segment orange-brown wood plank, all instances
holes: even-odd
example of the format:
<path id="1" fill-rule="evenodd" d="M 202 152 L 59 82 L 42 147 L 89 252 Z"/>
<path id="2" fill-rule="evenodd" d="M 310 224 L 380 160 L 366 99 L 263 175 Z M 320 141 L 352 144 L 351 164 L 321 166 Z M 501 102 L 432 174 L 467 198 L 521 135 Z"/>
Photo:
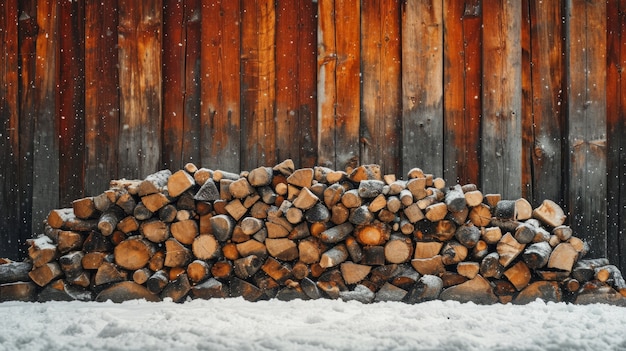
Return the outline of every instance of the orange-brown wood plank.
<path id="1" fill-rule="evenodd" d="M 142 178 L 160 169 L 162 141 L 162 25 L 162 2 L 157 0 L 137 2 L 128 0 L 119 0 L 119 22 L 118 43 L 119 47 L 120 97 L 119 165 L 121 174 L 128 178 Z"/>
<path id="2" fill-rule="evenodd" d="M 202 166 L 214 169 L 222 169 L 233 172 L 239 172 L 241 159 L 241 103 L 240 63 L 241 57 L 241 8 L 240 1 L 215 0 L 202 2 L 201 38 L 202 42 L 200 71 L 201 83 L 201 162 Z"/>
<path id="3" fill-rule="evenodd" d="M 300 126 L 299 130 L 300 150 L 299 163 L 300 167 L 312 167 L 317 164 L 317 144 L 318 137 L 317 130 L 318 126 L 317 109 L 317 6 L 313 1 L 301 0 L 297 8 L 300 8 L 299 15 L 298 29 L 299 33 L 298 38 L 298 60 L 299 64 L 298 73 L 299 78 L 298 97 L 298 113 Z"/>
<path id="4" fill-rule="evenodd" d="M 183 143 L 186 138 L 184 126 L 185 64 L 186 41 L 185 1 L 174 2 L 170 1 L 164 3 L 163 20 L 163 125 L 163 163 L 166 169 L 181 169 L 187 161 L 183 157 Z"/>
<path id="5" fill-rule="evenodd" d="M 0 257 L 8 257 L 17 260 L 19 247 L 19 231 L 15 230 L 21 225 L 19 200 L 20 196 L 19 181 L 19 139 L 18 74 L 18 0 L 9 0 L 0 3 L 0 29 L 0 52 L 6 53 L 0 56 L 0 133 L 4 136 L 0 141 L 0 149 L 3 150 L 0 161 L 3 166 L 0 172 L 0 178 L 4 182 L 4 186 L 0 187 L 0 206 L 4 212 L 0 218 L 0 243 Z"/>
<path id="6" fill-rule="evenodd" d="M 60 96 L 58 116 L 60 129 L 59 134 L 59 181 L 60 203 L 62 207 L 70 206 L 73 200 L 84 197 L 84 136 L 85 132 L 84 103 L 84 8 L 83 2 L 59 2 L 59 17 L 60 77 L 58 92 Z"/>
<path id="7" fill-rule="evenodd" d="M 201 161 L 200 154 L 201 147 L 200 143 L 201 139 L 201 111 L 200 107 L 201 95 L 201 81 L 200 72 L 202 32 L 201 19 L 202 17 L 201 12 L 203 0 L 185 0 L 185 8 L 184 19 L 186 23 L 185 30 L 185 71 L 184 94 L 183 127 L 184 134 L 182 142 L 182 160 L 187 160 L 196 163 L 200 166 Z"/>
<path id="8" fill-rule="evenodd" d="M 607 253 L 606 231 L 607 227 L 607 202 L 606 174 L 607 166 L 606 143 L 606 113 L 606 75 L 607 63 L 606 2 L 570 1 L 567 11 L 568 30 L 566 34 L 568 67 L 568 140 L 569 200 L 570 224 L 579 237 L 588 241 L 590 245 L 589 255 L 595 257 L 605 257 Z"/>
<path id="9" fill-rule="evenodd" d="M 290 1 L 277 1 L 276 12 L 276 142 L 276 152 L 278 162 L 290 157 L 298 167 L 303 164 L 312 165 L 311 156 L 314 151 L 314 145 L 312 137 L 316 135 L 316 126 L 313 111 L 315 111 L 314 96 L 316 87 L 314 78 L 316 70 L 315 65 L 315 36 L 316 30 L 315 23 L 310 19 L 316 16 L 316 8 L 311 1 L 302 0 Z"/>
<path id="10" fill-rule="evenodd" d="M 482 87 L 483 97 L 481 161 L 482 188 L 485 193 L 500 193 L 505 198 L 517 198 L 521 196 L 522 175 L 521 170 L 522 137 L 521 122 L 522 118 L 521 109 L 521 45 L 521 2 L 483 1 L 483 36 L 483 78 Z"/>
<path id="11" fill-rule="evenodd" d="M 85 2 L 85 93 L 85 193 L 93 195 L 98 194 L 108 189 L 109 180 L 118 178 L 118 151 L 120 102 L 118 92 L 119 73 L 118 68 L 118 50 L 117 45 L 118 33 L 118 19 L 117 12 L 109 10 L 117 7 L 117 0 L 108 0 L 98 1 L 90 0 Z M 131 175 L 119 175 L 130 179 Z"/>
<path id="12" fill-rule="evenodd" d="M 444 171 L 443 175 L 448 184 L 479 184 L 479 168 L 481 97 L 480 86 L 481 78 L 481 46 L 480 33 L 482 22 L 480 4 L 477 0 L 472 2 L 455 0 L 453 1 L 444 1 L 444 23 L 445 27 L 443 40 L 444 70 L 443 80 L 444 94 L 444 134 L 443 138 L 444 148 L 443 163 Z"/>
<path id="13" fill-rule="evenodd" d="M 443 175 L 443 82 L 443 2 L 439 0 L 431 1 L 408 1 L 404 3 L 402 17 L 402 64 L 403 106 L 402 116 L 403 176 L 413 167 L 419 167 L 433 174 Z"/>
<path id="14" fill-rule="evenodd" d="M 242 5 L 242 43 L 242 100 L 242 131 L 241 168 L 246 169 L 251 169 L 258 166 L 275 164 L 277 160 L 276 149 L 276 123 L 275 119 L 276 73 L 275 47 L 276 43 L 276 11 L 274 1 L 270 0 L 243 0 Z"/>
<path id="15" fill-rule="evenodd" d="M 626 78 L 622 69 L 626 66 L 626 0 L 607 2 L 607 56 L 608 60 L 607 73 L 607 174 L 616 176 L 609 176 L 607 180 L 607 213 L 611 214 L 608 218 L 626 218 L 626 164 L 625 160 L 626 140 L 624 136 L 626 132 Z M 626 269 L 626 232 L 623 227 L 625 223 L 615 220 L 609 220 L 607 224 L 607 240 L 609 244 L 607 250 L 607 259 L 619 266 L 622 272 Z"/>
<path id="16" fill-rule="evenodd" d="M 59 54 L 59 6 L 57 2 L 38 2 L 37 7 L 37 19 L 38 31 L 36 45 L 36 61 L 34 82 L 36 115 L 34 123 L 33 172 L 32 233 L 37 233 L 43 231 L 42 224 L 51 208 L 59 208 L 59 134 L 58 101 L 59 67 L 60 63 Z"/>
<path id="17" fill-rule="evenodd" d="M 35 78 L 36 56 L 36 44 L 38 33 L 36 0 L 18 1 L 19 12 L 18 23 L 19 66 L 20 70 L 19 83 L 19 157 L 18 174 L 20 194 L 19 198 L 20 214 L 27 221 L 19 226 L 19 237 L 24 239 L 32 237 L 32 215 L 33 179 L 34 175 L 33 168 L 33 146 L 35 119 L 37 114 L 35 89 L 33 87 Z"/>
<path id="18" fill-rule="evenodd" d="M 529 39 L 524 42 L 529 42 L 527 58 L 524 64 L 524 82 L 530 82 L 524 94 L 524 137 L 530 139 L 524 150 L 529 156 L 531 162 L 530 169 L 524 169 L 524 174 L 531 174 L 526 183 L 531 185 L 524 195 L 534 206 L 538 206 L 545 198 L 564 204 L 564 199 L 562 195 L 564 182 L 562 167 L 563 162 L 561 153 L 565 113 L 564 92 L 564 50 L 562 37 L 563 27 L 562 17 L 564 16 L 562 5 L 557 2 L 546 2 L 535 0 L 527 0 L 523 9 L 528 13 L 527 20 L 522 21 L 529 27 L 522 32 Z"/>
<path id="19" fill-rule="evenodd" d="M 401 171 L 400 166 L 400 146 L 402 141 L 400 137 L 401 115 L 402 108 L 401 83 L 401 54 L 400 1 L 367 0 L 361 2 L 361 37 L 362 101 L 360 142 L 360 152 L 361 162 L 365 164 L 375 163 L 381 166 L 384 173 L 397 174 Z"/>
<path id="20" fill-rule="evenodd" d="M 319 121 L 318 136 L 318 160 L 321 165 L 343 170 L 347 167 L 353 167 L 359 164 L 360 88 L 360 2 L 355 0 L 329 0 L 318 2 L 318 117 Z"/>

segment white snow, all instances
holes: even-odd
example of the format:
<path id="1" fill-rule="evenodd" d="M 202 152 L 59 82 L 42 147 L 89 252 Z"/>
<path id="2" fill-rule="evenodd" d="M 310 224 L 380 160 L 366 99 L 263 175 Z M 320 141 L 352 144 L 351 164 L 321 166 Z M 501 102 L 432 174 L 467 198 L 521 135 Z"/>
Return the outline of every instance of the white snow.
<path id="1" fill-rule="evenodd" d="M 135 300 L 120 304 L 88 302 L 52 302 L 40 303 L 8 302 L 0 303 L 1 326 L 0 331 L 0 350 L 260 350 L 534 350 L 626 350 L 626 308 L 599 304 L 585 306 L 537 301 L 523 306 L 497 304 L 486 306 L 448 301 L 434 301 L 413 305 L 396 302 L 362 304 L 356 301 L 326 300 L 280 302 L 275 300 L 250 303 L 240 298 L 195 300 L 179 304 L 168 301 L 156 303 Z"/>

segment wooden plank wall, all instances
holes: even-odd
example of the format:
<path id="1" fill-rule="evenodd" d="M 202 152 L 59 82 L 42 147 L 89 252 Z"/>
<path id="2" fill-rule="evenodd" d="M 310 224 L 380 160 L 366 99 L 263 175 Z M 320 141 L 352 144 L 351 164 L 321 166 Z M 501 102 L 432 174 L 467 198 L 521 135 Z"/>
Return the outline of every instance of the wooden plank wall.
<path id="1" fill-rule="evenodd" d="M 0 256 L 17 257 L 24 254 L 24 240 L 41 231 L 41 223 L 50 209 L 70 206 L 73 199 L 102 192 L 112 178 L 141 178 L 162 168 L 180 169 L 185 163 L 236 172 L 292 158 L 298 167 L 325 166 L 339 170 L 369 163 L 381 164 L 384 172 L 402 176 L 414 166 L 442 177 L 449 183 L 475 183 L 485 192 L 499 192 L 506 198 L 526 197 L 535 207 L 544 199 L 553 199 L 565 209 L 578 236 L 588 239 L 592 256 L 606 256 L 626 269 L 626 91 L 622 77 L 626 61 L 626 0 L 509 1 L 459 0 L 208 0 L 93 1 L 7 0 L 0 2 L 0 146 L 2 150 L 0 176 Z"/>

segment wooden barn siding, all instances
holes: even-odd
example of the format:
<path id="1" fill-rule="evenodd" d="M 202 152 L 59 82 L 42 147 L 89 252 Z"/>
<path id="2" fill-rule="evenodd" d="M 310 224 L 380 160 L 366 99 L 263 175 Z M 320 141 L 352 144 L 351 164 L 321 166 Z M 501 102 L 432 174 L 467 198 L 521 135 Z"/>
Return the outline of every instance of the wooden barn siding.
<path id="1" fill-rule="evenodd" d="M 544 199 L 554 199 L 569 212 L 570 223 L 579 235 L 589 240 L 593 256 L 606 256 L 626 269 L 626 95 L 622 78 L 626 60 L 626 0 L 592 1 L 370 0 L 209 0 L 94 1 L 6 0 L 0 4 L 0 110 L 2 159 L 0 197 L 0 256 L 23 256 L 25 239 L 41 231 L 41 223 L 49 209 L 70 206 L 73 199 L 102 192 L 110 179 L 143 177 L 161 168 L 180 169 L 186 162 L 235 172 L 292 158 L 298 167 L 322 165 L 337 169 L 368 163 L 379 163 L 385 172 L 401 175 L 418 166 L 453 183 L 476 183 L 485 192 L 500 192 L 507 198 L 526 197 L 535 207 Z"/>

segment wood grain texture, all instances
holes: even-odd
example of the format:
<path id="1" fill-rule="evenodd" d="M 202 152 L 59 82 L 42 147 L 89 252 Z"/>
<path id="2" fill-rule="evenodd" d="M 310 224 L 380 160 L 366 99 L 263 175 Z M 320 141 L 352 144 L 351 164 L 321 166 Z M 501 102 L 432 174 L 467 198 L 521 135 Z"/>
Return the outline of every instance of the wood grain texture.
<path id="1" fill-rule="evenodd" d="M 371 0 L 361 2 L 361 45 L 362 95 L 369 97 L 361 99 L 360 158 L 363 164 L 379 164 L 384 173 L 395 174 L 400 172 L 400 146 L 402 141 L 400 137 L 401 115 L 401 50 L 400 1 L 385 1 Z"/>
<path id="2" fill-rule="evenodd" d="M 242 71 L 242 129 L 241 165 L 243 169 L 252 169 L 258 166 L 276 164 L 276 123 L 275 119 L 276 75 L 275 47 L 276 43 L 276 9 L 273 1 L 267 0 L 244 0 L 242 4 L 242 59 L 241 63 Z"/>
<path id="3" fill-rule="evenodd" d="M 419 167 L 438 175 L 443 175 L 443 165 L 441 161 L 443 157 L 443 54 L 443 1 L 434 0 L 432 1 L 408 1 L 404 3 L 402 17 L 402 67 L 403 107 L 402 116 L 403 174 L 407 173 L 412 167 Z"/>
<path id="4" fill-rule="evenodd" d="M 59 124 L 59 180 L 60 204 L 64 207 L 69 206 L 73 200 L 84 196 L 84 161 L 85 157 L 84 142 L 85 129 L 84 106 L 84 25 L 84 6 L 76 2 L 59 2 L 59 23 L 60 71 L 58 92 L 59 98 L 59 108 L 58 112 Z"/>
<path id="5" fill-rule="evenodd" d="M 160 0 L 143 1 L 139 4 L 131 1 L 119 0 L 119 30 L 118 35 L 120 75 L 120 125 L 118 151 L 119 149 L 119 171 L 128 178 L 142 178 L 160 169 L 162 141 L 162 58 L 161 54 L 162 42 L 162 4 Z"/>
<path id="6" fill-rule="evenodd" d="M 568 149 L 569 153 L 568 168 L 569 172 L 568 209 L 571 214 L 569 220 L 573 230 L 589 242 L 591 248 L 589 255 L 596 257 L 605 257 L 607 252 L 606 231 L 607 227 L 606 208 L 606 169 L 607 165 L 606 150 L 606 119 L 597 116 L 606 116 L 606 87 L 605 83 L 607 62 L 606 57 L 606 4 L 602 2 L 592 2 L 574 0 L 568 3 L 566 20 L 567 26 L 568 90 Z M 593 27 L 597 30 L 587 30 Z"/>
<path id="7" fill-rule="evenodd" d="M 621 0 L 607 3 L 607 125 L 607 173 L 616 177 L 609 176 L 607 180 L 607 213 L 615 215 L 619 218 L 626 218 L 626 177 L 626 164 L 624 160 L 624 150 L 626 150 L 626 141 L 623 136 L 626 135 L 626 78 L 622 69 L 626 64 L 626 5 L 626 1 Z M 607 253 L 610 262 L 614 262 L 621 267 L 626 267 L 626 245 L 624 231 L 620 229 L 620 223 L 610 215 L 607 224 L 607 242 L 616 244 L 608 244 Z"/>
<path id="8" fill-rule="evenodd" d="M 203 2 L 201 12 L 202 16 L 201 25 L 201 62 L 200 66 L 201 88 L 201 129 L 200 141 L 202 147 L 200 151 L 201 164 L 216 169 L 222 169 L 233 172 L 239 172 L 241 159 L 240 147 L 241 137 L 241 99 L 240 95 L 241 87 L 240 79 L 241 41 L 241 9 L 239 1 L 226 1 L 216 0 Z"/>
<path id="9" fill-rule="evenodd" d="M 480 134 L 481 98 L 480 83 L 482 79 L 481 66 L 482 49 L 480 37 L 480 33 L 482 22 L 482 13 L 478 1 L 469 2 L 457 1 L 444 1 L 444 73 L 443 77 L 444 99 L 444 130 L 443 141 L 444 145 L 443 166 L 443 175 L 448 184 L 480 184 Z"/>
<path id="10" fill-rule="evenodd" d="M 483 80 L 482 84 L 483 102 L 481 127 L 482 131 L 481 160 L 482 190 L 486 193 L 501 193 L 503 198 L 512 199 L 520 197 L 522 177 L 521 170 L 522 127 L 521 122 L 521 47 L 517 45 L 509 45 L 509 43 L 519 43 L 521 39 L 521 2 L 509 3 L 503 1 L 483 2 Z"/>
<path id="11" fill-rule="evenodd" d="M 0 206 L 5 212 L 0 218 L 0 228 L 19 228 L 20 222 L 20 208 L 16 200 L 20 198 L 19 177 L 20 148 L 19 143 L 19 95 L 18 88 L 19 84 L 18 69 L 19 60 L 18 55 L 18 0 L 10 0 L 0 3 L 0 28 L 4 28 L 0 33 L 0 52 L 7 54 L 0 55 L 0 133 L 4 136 L 0 141 L 0 147 L 3 151 L 0 160 L 2 167 L 0 171 L 0 178 L 3 182 L 0 186 Z M 8 230 L 0 231 L 0 242 L 6 244 L 0 246 L 0 257 L 9 257 L 19 250 L 18 242 Z"/>
<path id="12" fill-rule="evenodd" d="M 107 189 L 109 180 L 118 178 L 118 149 L 120 102 L 118 92 L 119 75 L 117 42 L 118 20 L 117 12 L 105 10 L 117 7 L 118 0 L 90 1 L 85 2 L 85 109 L 85 194 L 96 194 Z"/>
<path id="13" fill-rule="evenodd" d="M 43 231 L 42 224 L 50 209 L 59 207 L 59 121 L 57 113 L 59 104 L 57 92 L 57 85 L 59 81 L 60 60 L 58 47 L 59 43 L 59 5 L 55 2 L 37 3 L 37 16 L 38 32 L 36 42 L 36 57 L 34 82 L 35 98 L 35 110 L 33 148 L 33 171 L 32 234 Z"/>

